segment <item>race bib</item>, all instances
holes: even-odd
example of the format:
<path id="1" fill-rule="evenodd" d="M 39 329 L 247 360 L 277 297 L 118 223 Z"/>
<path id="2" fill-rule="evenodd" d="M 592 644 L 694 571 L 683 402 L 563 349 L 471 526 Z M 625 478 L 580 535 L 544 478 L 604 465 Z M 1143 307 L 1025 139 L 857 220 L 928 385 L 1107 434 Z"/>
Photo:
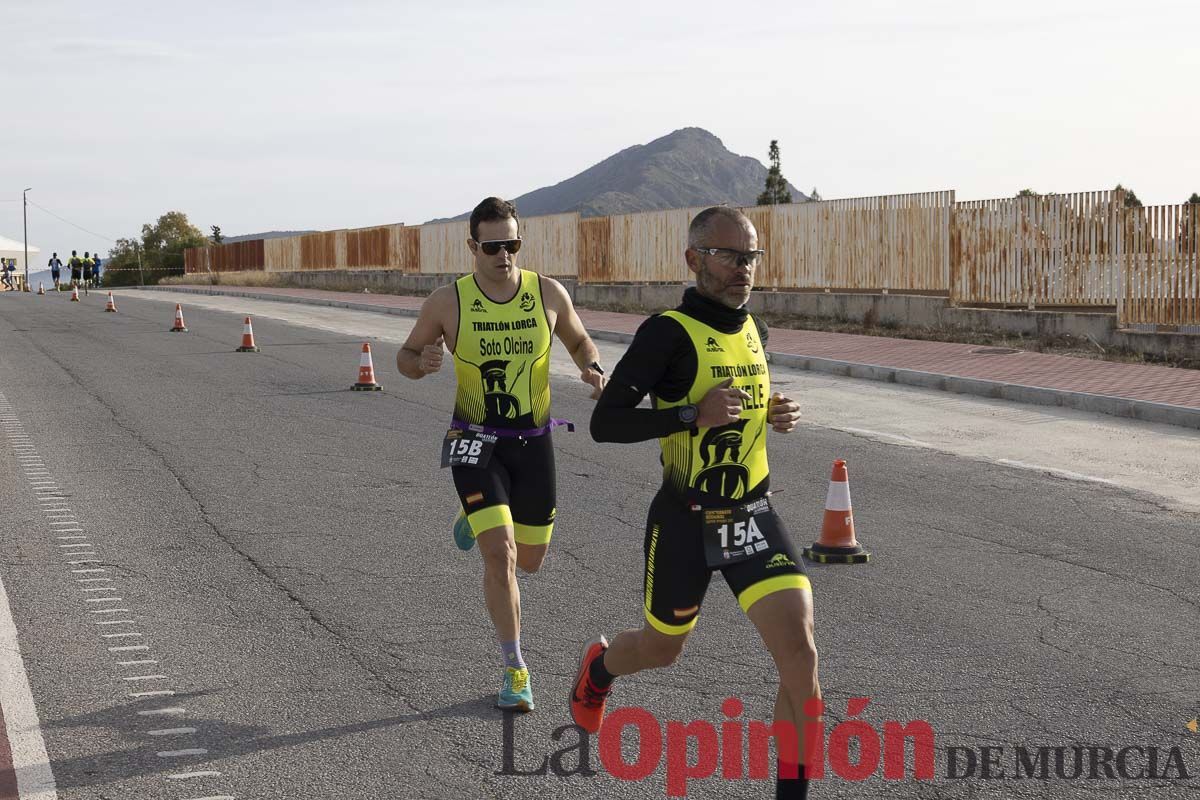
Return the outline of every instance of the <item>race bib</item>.
<path id="1" fill-rule="evenodd" d="M 778 540 L 777 517 L 771 510 L 768 499 L 764 498 L 733 508 L 699 509 L 706 560 L 709 567 L 719 569 L 748 559 L 767 549 L 772 541 Z"/>
<path id="2" fill-rule="evenodd" d="M 441 461 L 441 468 L 461 466 L 481 468 L 486 467 L 493 453 L 498 439 L 496 435 L 476 431 L 453 428 L 448 430 L 443 443 Z"/>

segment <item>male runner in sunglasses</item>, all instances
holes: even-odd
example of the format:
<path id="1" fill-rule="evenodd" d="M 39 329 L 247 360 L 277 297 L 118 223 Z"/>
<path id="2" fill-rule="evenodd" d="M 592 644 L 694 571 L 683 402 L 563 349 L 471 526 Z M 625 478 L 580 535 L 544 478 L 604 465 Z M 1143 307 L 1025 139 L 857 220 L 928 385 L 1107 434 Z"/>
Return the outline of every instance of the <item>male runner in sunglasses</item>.
<path id="1" fill-rule="evenodd" d="M 473 272 L 433 292 L 423 304 L 418 318 L 396 361 L 401 374 L 416 380 L 441 369 L 444 343 L 453 356 L 457 387 L 454 415 L 442 446 L 443 466 L 450 466 L 462 509 L 453 526 L 457 547 L 469 551 L 478 540 L 484 563 L 484 600 L 500 640 L 505 675 L 496 705 L 501 709 L 527 711 L 534 707 L 528 671 L 520 649 L 520 596 L 514 568 L 530 573 L 538 570 L 548 549 L 556 511 L 554 457 L 550 430 L 561 421 L 550 419 L 550 335 L 557 334 L 597 397 L 605 384 L 598 351 L 585 330 L 565 289 L 555 280 L 515 266 L 521 243 L 517 210 L 512 203 L 489 196 L 471 212 L 467 245 L 474 258 Z"/>
<path id="2" fill-rule="evenodd" d="M 774 717 L 802 736 L 805 704 L 819 694 L 810 584 L 782 521 L 771 507 L 766 447 L 768 432 L 791 433 L 801 415 L 798 404 L 780 394 L 771 395 L 765 344 L 767 329 L 745 310 L 761 257 L 754 225 L 740 210 L 715 206 L 699 213 L 690 225 L 685 260 L 696 277 L 696 287 L 685 290 L 682 305 L 643 322 L 592 414 L 591 431 L 596 441 L 632 443 L 658 437 L 662 449 L 663 483 L 650 505 L 644 544 L 644 624 L 616 636 L 610 645 L 602 636 L 587 643 L 570 698 L 575 722 L 592 734 L 599 730 L 614 678 L 673 664 L 694 627 L 713 571 L 720 571 L 774 659 L 780 679 Z M 784 746 L 786 737 L 780 737 L 776 798 L 804 798 L 803 749 Z M 637 407 L 648 393 L 654 398 L 652 410 Z"/>

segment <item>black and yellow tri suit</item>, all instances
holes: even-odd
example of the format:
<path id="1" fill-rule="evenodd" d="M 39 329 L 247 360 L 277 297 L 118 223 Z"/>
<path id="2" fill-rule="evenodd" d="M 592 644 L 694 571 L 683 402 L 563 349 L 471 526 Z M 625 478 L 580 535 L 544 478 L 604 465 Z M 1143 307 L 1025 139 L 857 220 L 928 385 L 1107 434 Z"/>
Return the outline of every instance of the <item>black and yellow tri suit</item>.
<path id="1" fill-rule="evenodd" d="M 550 424 L 549 368 L 552 333 L 544 305 L 539 274 L 521 269 L 519 287 L 511 299 L 502 303 L 491 300 L 479 287 L 472 273 L 455 281 L 459 318 L 453 356 L 457 385 L 453 420 L 494 430 L 528 432 L 500 438 L 486 467 L 452 466 L 456 490 L 474 534 L 503 525 L 512 525 L 518 544 L 546 544 L 551 538 L 556 506 L 555 471 Z"/>
<path id="2" fill-rule="evenodd" d="M 689 288 L 680 307 L 645 320 L 616 368 L 592 416 L 591 431 L 597 441 L 631 442 L 659 438 L 664 480 L 649 509 L 645 538 L 644 606 L 647 622 L 665 634 L 685 634 L 694 627 L 713 570 L 719 568 L 744 611 L 768 594 L 787 589 L 812 590 L 783 522 L 768 505 L 769 473 L 766 448 L 770 379 L 765 347 L 767 329 L 742 309 L 731 309 Z M 750 559 L 718 567 L 708 565 L 699 522 L 704 510 L 731 508 L 756 501 L 766 504 L 771 530 Z M 679 407 L 697 404 L 710 389 L 728 379 L 750 396 L 737 422 L 710 428 L 692 428 L 679 419 Z M 636 408 L 647 393 L 653 398 L 653 410 Z"/>

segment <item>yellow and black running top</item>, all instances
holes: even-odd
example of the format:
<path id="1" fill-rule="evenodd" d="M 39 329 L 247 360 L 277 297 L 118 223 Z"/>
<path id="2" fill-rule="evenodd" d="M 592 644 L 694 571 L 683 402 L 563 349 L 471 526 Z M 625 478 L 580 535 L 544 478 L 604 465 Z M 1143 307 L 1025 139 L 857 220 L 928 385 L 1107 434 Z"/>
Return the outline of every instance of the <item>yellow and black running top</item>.
<path id="1" fill-rule="evenodd" d="M 521 270 L 519 288 L 509 301 L 501 303 L 489 299 L 480 289 L 472 273 L 456 280 L 459 316 L 454 356 L 457 385 L 454 418 L 463 422 L 496 428 L 529 429 L 544 426 L 549 422 L 550 398 L 549 371 L 551 331 L 542 296 L 540 275 L 528 270 Z"/>
<path id="2" fill-rule="evenodd" d="M 695 349 L 697 360 L 696 375 L 684 396 L 670 402 L 654 396 L 655 409 L 697 404 L 711 388 L 732 377 L 733 386 L 747 393 L 740 419 L 727 425 L 676 432 L 659 439 L 664 470 L 664 483 L 680 495 L 739 500 L 768 479 L 768 464 L 766 450 L 767 412 L 770 396 L 770 378 L 764 349 L 755 320 L 748 314 L 738 330 L 725 333 L 680 311 L 674 310 L 662 313 L 682 326 Z"/>

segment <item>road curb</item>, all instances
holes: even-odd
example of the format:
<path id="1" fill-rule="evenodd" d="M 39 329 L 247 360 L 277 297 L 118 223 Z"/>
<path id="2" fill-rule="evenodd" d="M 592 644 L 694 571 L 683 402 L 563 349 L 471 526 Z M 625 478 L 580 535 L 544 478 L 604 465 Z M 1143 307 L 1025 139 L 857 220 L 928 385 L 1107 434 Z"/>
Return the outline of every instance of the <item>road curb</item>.
<path id="1" fill-rule="evenodd" d="M 793 368 L 841 376 L 1004 400 L 1025 404 L 1063 407 L 1150 422 L 1200 429 L 1200 409 L 1120 397 L 1017 384 L 863 363 L 768 351 L 771 362 Z M 231 296 L 415 317 L 418 312 L 411 309 L 382 307 L 377 305 L 325 298 L 287 296 L 230 288 L 172 286 L 168 287 L 140 287 L 151 291 L 170 291 L 217 296 Z M 632 334 L 597 329 L 589 331 L 594 338 L 628 344 L 633 338 Z"/>

